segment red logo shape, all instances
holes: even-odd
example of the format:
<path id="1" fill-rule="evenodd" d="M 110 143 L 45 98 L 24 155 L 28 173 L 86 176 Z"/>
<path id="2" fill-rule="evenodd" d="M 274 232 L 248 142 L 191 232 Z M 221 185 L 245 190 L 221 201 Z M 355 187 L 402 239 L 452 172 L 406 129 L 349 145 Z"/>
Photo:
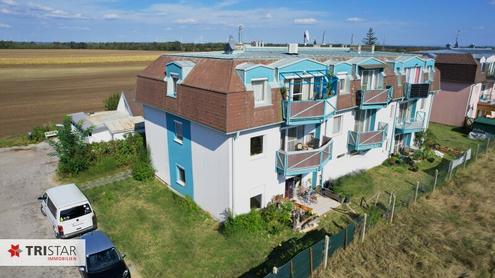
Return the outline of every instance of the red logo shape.
<path id="1" fill-rule="evenodd" d="M 22 251 L 19 247 L 19 244 L 15 245 L 11 244 L 11 248 L 7 251 L 10 252 L 11 257 L 17 256 L 18 258 L 19 256 Z"/>

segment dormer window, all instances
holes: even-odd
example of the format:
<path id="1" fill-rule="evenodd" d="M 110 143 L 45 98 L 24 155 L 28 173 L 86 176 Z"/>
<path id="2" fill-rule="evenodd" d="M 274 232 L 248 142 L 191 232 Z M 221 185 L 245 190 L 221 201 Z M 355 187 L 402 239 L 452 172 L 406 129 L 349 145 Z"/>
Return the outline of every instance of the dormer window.
<path id="1" fill-rule="evenodd" d="M 268 87 L 268 83 L 266 79 L 260 79 L 256 80 L 252 80 L 251 84 L 253 89 L 255 107 L 259 106 L 268 105 L 271 103 L 271 95 Z"/>
<path id="2" fill-rule="evenodd" d="M 186 78 L 189 73 L 196 64 L 190 61 L 175 61 L 167 64 L 165 72 L 166 73 L 165 80 L 167 82 L 166 95 L 172 97 L 176 97 L 177 93 L 178 85 L 182 83 Z"/>
<path id="3" fill-rule="evenodd" d="M 383 75 L 380 69 L 374 69 L 372 70 L 362 70 L 361 75 L 361 86 L 362 90 L 374 90 L 383 88 Z"/>

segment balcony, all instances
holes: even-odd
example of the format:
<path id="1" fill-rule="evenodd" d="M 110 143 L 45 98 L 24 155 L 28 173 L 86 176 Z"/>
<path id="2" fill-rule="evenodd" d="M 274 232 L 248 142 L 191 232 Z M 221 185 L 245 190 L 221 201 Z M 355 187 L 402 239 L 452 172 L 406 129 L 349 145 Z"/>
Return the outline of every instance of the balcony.
<path id="1" fill-rule="evenodd" d="M 285 176 L 291 176 L 309 173 L 320 170 L 332 157 L 332 149 L 333 143 L 332 139 L 324 136 L 321 146 L 312 150 L 309 146 L 303 147 L 307 150 L 293 151 L 287 151 L 279 150 L 276 154 L 276 165 L 277 171 Z"/>
<path id="2" fill-rule="evenodd" d="M 425 117 L 425 113 L 423 112 L 417 112 L 414 118 L 410 119 L 397 119 L 395 125 L 395 129 L 397 134 L 404 134 L 417 132 L 422 131 L 424 131 Z"/>
<path id="3" fill-rule="evenodd" d="M 334 114 L 336 110 L 335 104 L 331 102 L 333 98 L 332 97 L 328 98 L 311 100 L 300 100 L 296 101 L 292 100 L 282 100 L 283 115 L 287 125 L 296 125 L 315 124 L 323 122 Z"/>
<path id="4" fill-rule="evenodd" d="M 408 99 L 410 99 L 427 98 L 430 91 L 430 83 L 420 83 L 414 84 L 410 83 L 406 83 L 404 87 L 405 93 L 404 91 L 404 96 Z"/>
<path id="5" fill-rule="evenodd" d="M 386 107 L 392 98 L 393 94 L 393 87 L 385 89 L 369 90 L 360 90 L 358 96 L 358 100 L 359 106 L 361 110 L 368 109 L 380 109 Z"/>
<path id="6" fill-rule="evenodd" d="M 349 131 L 348 140 L 348 146 L 351 151 L 365 151 L 376 148 L 381 148 L 387 137 L 388 124 L 381 123 L 380 125 L 383 126 L 376 131 L 359 132 L 353 131 Z"/>

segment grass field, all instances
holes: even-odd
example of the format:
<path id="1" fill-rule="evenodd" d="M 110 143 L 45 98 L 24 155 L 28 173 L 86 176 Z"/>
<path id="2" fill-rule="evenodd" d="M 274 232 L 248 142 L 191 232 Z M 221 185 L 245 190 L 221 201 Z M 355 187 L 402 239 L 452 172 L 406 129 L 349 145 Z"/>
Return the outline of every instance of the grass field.
<path id="1" fill-rule="evenodd" d="M 493 194 L 495 187 L 495 154 L 492 150 L 490 153 L 460 173 L 454 180 L 426 199 L 420 199 L 419 203 L 411 208 L 400 212 L 392 225 L 385 223 L 369 231 L 365 243 L 355 243 L 331 259 L 328 269 L 322 276 L 329 277 L 495 277 L 495 198 Z"/>
<path id="2" fill-rule="evenodd" d="M 278 243 L 292 235 L 288 231 L 277 236 L 245 235 L 241 237 L 226 237 L 218 231 L 218 222 L 214 221 L 191 203 L 173 193 L 162 184 L 156 181 L 144 183 L 130 180 L 84 191 L 97 211 L 100 228 L 108 233 L 119 249 L 126 253 L 138 266 L 139 272 L 145 277 L 237 277 L 263 261 L 265 257 Z"/>
<path id="3" fill-rule="evenodd" d="M 125 90 L 132 90 L 135 86 L 135 76 L 153 60 L 157 58 L 163 52 L 149 51 L 77 50 L 0 50 L 0 137 L 17 134 L 29 131 L 32 127 L 50 122 L 60 122 L 65 114 L 82 111 L 97 111 L 103 109 L 103 100 L 110 95 Z"/>

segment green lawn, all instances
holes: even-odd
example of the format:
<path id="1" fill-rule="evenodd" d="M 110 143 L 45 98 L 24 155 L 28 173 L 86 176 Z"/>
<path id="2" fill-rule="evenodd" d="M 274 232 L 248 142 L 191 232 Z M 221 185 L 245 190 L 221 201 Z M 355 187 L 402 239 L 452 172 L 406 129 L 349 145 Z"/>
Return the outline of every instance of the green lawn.
<path id="1" fill-rule="evenodd" d="M 129 256 L 130 260 L 136 263 L 143 277 L 231 277 L 238 276 L 261 263 L 274 247 L 284 240 L 296 235 L 288 230 L 277 236 L 257 235 L 238 237 L 226 237 L 218 231 L 219 224 L 199 209 L 190 201 L 177 196 L 160 183 L 155 181 L 144 183 L 129 179 L 124 181 L 101 187 L 86 190 L 85 193 L 93 204 L 98 217 L 99 227 L 109 235 L 118 247 Z"/>
<path id="2" fill-rule="evenodd" d="M 466 150 L 476 145 L 480 141 L 473 140 L 468 138 L 466 129 L 455 127 L 434 123 L 430 123 L 428 130 L 436 137 L 436 141 L 441 145 L 461 150 L 461 151 Z"/>

